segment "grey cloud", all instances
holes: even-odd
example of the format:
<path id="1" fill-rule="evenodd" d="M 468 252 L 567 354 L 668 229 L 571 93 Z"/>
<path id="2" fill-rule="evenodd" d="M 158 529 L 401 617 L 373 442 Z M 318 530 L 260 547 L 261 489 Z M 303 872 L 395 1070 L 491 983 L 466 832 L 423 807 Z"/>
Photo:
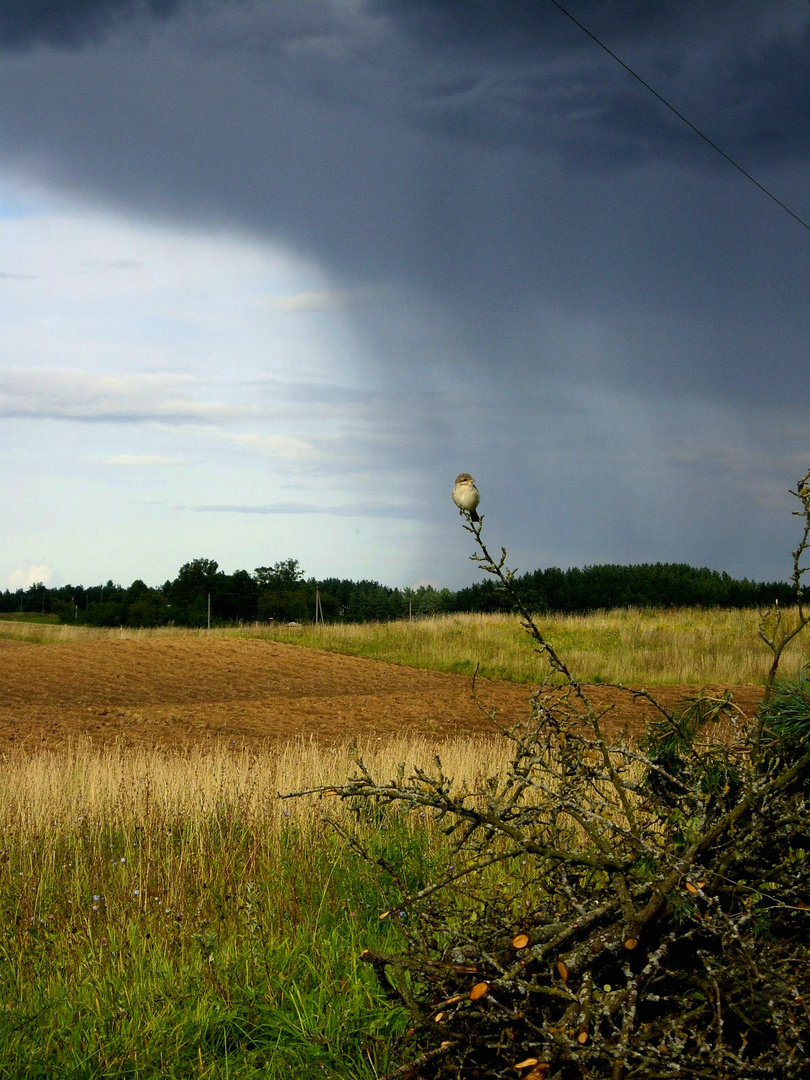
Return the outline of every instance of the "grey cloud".
<path id="1" fill-rule="evenodd" d="M 345 406 L 382 405 L 381 395 L 366 389 L 319 382 L 301 382 L 271 378 L 253 381 L 249 384 L 253 391 L 270 400 L 287 402 L 306 406 L 308 408 L 318 405 L 330 406 L 341 409 Z"/>

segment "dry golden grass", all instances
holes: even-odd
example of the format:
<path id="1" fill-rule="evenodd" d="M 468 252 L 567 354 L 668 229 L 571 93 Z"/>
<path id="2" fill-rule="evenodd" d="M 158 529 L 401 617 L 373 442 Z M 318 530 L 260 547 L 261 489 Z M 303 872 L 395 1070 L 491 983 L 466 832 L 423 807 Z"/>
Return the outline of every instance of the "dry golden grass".
<path id="1" fill-rule="evenodd" d="M 264 749 L 229 748 L 219 742 L 190 749 L 166 751 L 115 746 L 100 748 L 86 741 L 57 752 L 31 755 L 17 751 L 3 755 L 0 779 L 0 835 L 72 831 L 82 822 L 104 823 L 105 827 L 127 832 L 173 821 L 202 825 L 213 820 L 237 820 L 252 826 L 271 826 L 291 817 L 302 829 L 318 821 L 318 805 L 339 816 L 345 809 L 336 800 L 311 798 L 280 800 L 278 794 L 343 783 L 355 770 L 354 751 L 349 747 L 327 747 L 315 741 L 296 740 L 285 745 L 269 744 Z M 478 779 L 506 766 L 509 746 L 506 740 L 459 739 L 442 742 L 441 761 L 447 774 L 473 788 Z M 395 776 L 398 764 L 429 766 L 437 748 L 422 737 L 369 741 L 356 748 L 369 770 L 385 779 Z"/>
<path id="2" fill-rule="evenodd" d="M 158 638 L 189 638 L 198 637 L 210 632 L 201 629 L 169 626 L 152 628 L 128 628 L 93 627 L 69 624 L 40 623 L 12 620 L 0 620 L 0 638 L 46 644 L 79 642 L 99 640 L 105 641 L 118 640 L 140 640 Z M 214 629 L 209 633 L 233 636 L 244 633 L 242 629 Z"/>

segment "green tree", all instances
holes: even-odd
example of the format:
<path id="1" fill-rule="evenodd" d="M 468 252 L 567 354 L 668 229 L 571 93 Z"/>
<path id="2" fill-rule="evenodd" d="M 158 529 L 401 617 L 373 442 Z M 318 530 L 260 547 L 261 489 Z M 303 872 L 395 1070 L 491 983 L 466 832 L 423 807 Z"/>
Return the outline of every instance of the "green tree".
<path id="1" fill-rule="evenodd" d="M 297 559 L 290 558 L 276 562 L 271 566 L 257 567 L 254 571 L 254 580 L 258 591 L 257 610 L 259 619 L 301 622 L 311 620 L 314 615 L 314 589 L 310 590 L 302 579 L 304 573 Z"/>
<path id="2" fill-rule="evenodd" d="M 289 558 L 277 562 L 269 567 L 257 567 L 254 571 L 254 578 L 260 590 L 264 592 L 280 591 L 284 592 L 292 590 L 303 580 L 304 574 L 297 559 Z"/>
<path id="3" fill-rule="evenodd" d="M 215 560 L 200 558 L 184 564 L 180 569 L 176 578 L 169 587 L 168 596 L 173 621 L 181 625 L 202 626 L 207 622 L 209 594 L 212 600 L 212 614 L 217 614 L 214 602 L 222 576 L 218 572 L 218 564 Z"/>
<path id="4" fill-rule="evenodd" d="M 253 577 L 245 570 L 237 570 L 231 575 L 223 578 L 219 586 L 221 591 L 218 600 L 218 614 L 223 618 L 236 621 L 254 621 L 257 617 L 258 585 Z"/>
<path id="5" fill-rule="evenodd" d="M 141 579 L 137 579 L 130 586 L 126 593 L 125 623 L 129 626 L 140 627 L 164 625 L 168 621 L 169 615 L 169 608 L 166 598 L 160 590 L 149 588 Z"/>

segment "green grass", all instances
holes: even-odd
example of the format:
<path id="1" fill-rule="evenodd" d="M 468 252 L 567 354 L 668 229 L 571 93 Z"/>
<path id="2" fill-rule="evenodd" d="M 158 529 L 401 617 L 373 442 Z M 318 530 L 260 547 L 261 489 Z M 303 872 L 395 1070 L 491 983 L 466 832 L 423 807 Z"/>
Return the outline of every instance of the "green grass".
<path id="1" fill-rule="evenodd" d="M 370 1077 L 387 1062 L 387 1043 L 402 1023 L 382 1000 L 371 973 L 357 959 L 363 945 L 377 944 L 386 926 L 378 917 L 384 899 L 373 876 L 327 832 L 303 842 L 295 827 L 271 847 L 251 829 L 212 819 L 204 837 L 179 827 L 150 842 L 147 857 L 144 839 L 93 827 L 52 844 L 43 835 L 34 847 L 6 847 L 1 906 L 5 916 L 0 948 L 0 1076 L 77 1078 L 173 1076 L 292 1077 Z"/>
<path id="2" fill-rule="evenodd" d="M 770 653 L 758 636 L 760 613 L 753 610 L 701 609 L 629 609 L 580 615 L 537 615 L 538 626 L 580 680 L 592 682 L 619 682 L 629 685 L 724 685 L 762 684 L 770 662 Z M 32 625 L 10 621 L 0 625 L 0 637 L 46 644 L 79 641 L 185 637 L 257 637 L 450 673 L 472 675 L 477 666 L 481 676 L 528 683 L 539 683 L 549 671 L 515 616 L 460 614 L 384 623 L 307 625 L 293 627 L 252 624 L 207 630 L 176 628 L 138 629 Z M 805 637 L 799 636 L 786 650 L 781 668 L 786 672 L 799 671 L 810 659 Z M 789 621 L 796 614 L 785 608 L 782 616 Z"/>
<path id="3" fill-rule="evenodd" d="M 363 946 L 378 944 L 388 929 L 378 918 L 385 899 L 374 876 L 327 832 L 302 837 L 293 826 L 272 844 L 242 823 L 213 818 L 202 835 L 177 823 L 172 831 L 148 839 L 94 827 L 54 841 L 32 835 L 25 846 L 6 845 L 0 904 L 5 917 L 0 946 L 0 1077 L 218 1076 L 247 1077 L 370 1077 L 387 1062 L 387 1044 L 401 1022 L 384 1003 L 372 975 L 357 958 Z"/>
<path id="4" fill-rule="evenodd" d="M 536 615 L 537 625 L 578 678 L 590 682 L 606 682 L 639 685 L 718 684 L 728 686 L 762 683 L 770 663 L 770 653 L 758 636 L 760 613 L 752 610 L 701 609 L 658 610 L 633 608 L 582 615 Z M 276 640 L 343 652 L 410 666 L 471 675 L 477 667 L 482 676 L 531 683 L 539 682 L 549 671 L 515 616 L 464 614 L 382 624 L 341 624 L 272 629 L 268 635 Z M 801 635 L 785 652 L 783 670 L 798 669 L 810 660 L 807 644 Z"/>
<path id="5" fill-rule="evenodd" d="M 55 625 L 60 624 L 60 620 L 57 615 L 34 612 L 0 612 L 0 621 L 40 625 Z"/>
<path id="6" fill-rule="evenodd" d="M 308 775 L 315 784 L 345 779 L 350 770 L 348 755 L 302 743 L 252 754 L 224 750 L 175 753 L 78 747 L 52 755 L 7 755 L 0 778 L 0 1079 L 51 1077 L 67 1080 L 162 1077 L 295 1078 L 368 1080 L 393 1067 L 390 1047 L 406 1020 L 382 995 L 372 971 L 358 959 L 363 949 L 395 946 L 397 922 L 380 918 L 397 894 L 379 868 L 359 859 L 322 819 L 323 809 L 354 823 L 374 854 L 383 855 L 408 890 L 427 884 L 443 838 L 423 822 L 385 812 L 384 821 L 356 821 L 350 810 L 334 799 L 277 800 L 276 789 L 297 790 Z M 467 743 L 448 747 L 447 759 L 457 775 L 492 765 L 494 754 L 477 745 L 466 759 Z M 396 759 L 424 758 L 430 749 L 421 744 L 367 751 L 369 765 L 391 773 Z"/>
<path id="7" fill-rule="evenodd" d="M 100 1078 L 105 1077 L 371 1077 L 386 1066 L 388 1043 L 402 1022 L 383 1001 L 371 973 L 357 958 L 363 946 L 381 945 L 394 930 L 378 919 L 387 902 L 378 880 L 327 828 L 293 823 L 271 829 L 229 813 L 214 813 L 206 818 L 153 819 L 134 831 L 79 818 L 72 830 L 39 829 L 33 824 L 2 837 L 2 872 L 0 876 L 0 1077 Z M 389 840 L 397 843 L 395 822 Z"/>

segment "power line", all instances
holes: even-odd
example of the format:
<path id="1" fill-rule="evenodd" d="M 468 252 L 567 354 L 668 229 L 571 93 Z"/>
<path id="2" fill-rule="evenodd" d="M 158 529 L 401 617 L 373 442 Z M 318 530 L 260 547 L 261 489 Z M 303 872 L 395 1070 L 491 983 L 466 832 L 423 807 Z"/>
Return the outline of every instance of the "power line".
<path id="1" fill-rule="evenodd" d="M 569 12 L 558 0 L 549 1 L 578 27 L 626 71 L 686 125 L 769 198 L 801 225 L 810 232 L 810 224 L 792 210 L 746 170 L 639 75 L 592 32 Z"/>

